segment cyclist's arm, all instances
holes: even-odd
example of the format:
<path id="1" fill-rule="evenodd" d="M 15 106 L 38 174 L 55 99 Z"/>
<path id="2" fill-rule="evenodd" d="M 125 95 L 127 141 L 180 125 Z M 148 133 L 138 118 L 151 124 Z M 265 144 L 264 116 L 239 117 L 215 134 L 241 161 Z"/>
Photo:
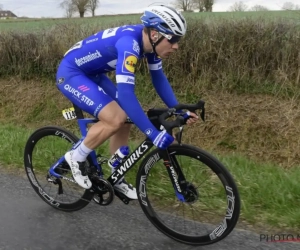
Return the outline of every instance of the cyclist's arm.
<path id="1" fill-rule="evenodd" d="M 153 132 L 157 132 L 157 130 L 145 114 L 138 100 L 137 99 L 134 91 L 135 87 L 135 65 L 138 61 L 139 55 L 134 51 L 132 46 L 134 38 L 129 36 L 127 36 L 122 38 L 116 43 L 116 47 L 118 52 L 118 56 L 116 68 L 116 76 L 118 95 L 118 100 L 119 104 L 129 117 L 140 130 L 148 136 L 150 136 Z"/>
<path id="2" fill-rule="evenodd" d="M 170 108 L 173 107 L 178 104 L 178 102 L 173 91 L 171 86 L 166 76 L 163 71 L 162 67 L 162 63 L 161 59 L 157 58 L 154 53 L 150 54 L 147 54 L 147 59 L 150 72 L 153 85 L 155 87 L 156 91 L 165 104 Z"/>

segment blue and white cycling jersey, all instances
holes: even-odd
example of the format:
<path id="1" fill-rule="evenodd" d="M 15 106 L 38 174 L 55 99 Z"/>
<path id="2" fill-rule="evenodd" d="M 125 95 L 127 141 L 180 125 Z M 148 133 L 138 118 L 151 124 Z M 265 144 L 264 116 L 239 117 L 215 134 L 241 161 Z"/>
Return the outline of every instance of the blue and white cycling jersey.
<path id="1" fill-rule="evenodd" d="M 97 76 L 112 71 L 116 71 L 117 93 L 117 101 L 122 108 L 141 131 L 150 137 L 155 128 L 144 113 L 134 93 L 135 79 L 135 71 L 138 60 L 144 57 L 147 58 L 149 68 L 153 85 L 159 95 L 168 107 L 172 107 L 177 104 L 177 100 L 167 79 L 162 69 L 162 61 L 153 53 L 144 53 L 143 48 L 142 34 L 144 25 L 127 25 L 104 30 L 86 38 L 72 46 L 65 54 L 57 73 L 57 86 L 63 92 L 76 92 L 78 97 L 82 94 L 81 91 L 93 89 L 87 83 L 81 82 L 79 87 L 76 89 L 70 85 L 68 80 L 80 75 L 84 75 L 92 79 Z M 96 103 L 96 97 L 89 97 L 86 94 L 87 98 L 79 100 L 95 109 L 90 111 L 91 114 L 97 116 L 101 104 L 102 109 L 107 103 L 103 102 L 100 104 Z M 60 87 L 63 82 L 69 86 Z M 78 81 L 83 80 L 83 78 L 77 78 Z M 103 84 L 103 89 L 107 90 Z M 116 98 L 114 95 L 110 97 Z M 108 90 L 108 95 L 111 95 Z"/>

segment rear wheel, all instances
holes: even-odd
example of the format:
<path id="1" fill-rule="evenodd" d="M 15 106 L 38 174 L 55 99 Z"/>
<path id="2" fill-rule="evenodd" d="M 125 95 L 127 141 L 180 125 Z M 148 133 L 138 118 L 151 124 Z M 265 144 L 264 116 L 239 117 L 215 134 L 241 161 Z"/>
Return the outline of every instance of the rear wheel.
<path id="1" fill-rule="evenodd" d="M 40 128 L 29 137 L 25 147 L 24 158 L 25 171 L 32 186 L 36 193 L 48 204 L 55 208 L 66 211 L 75 211 L 81 209 L 87 205 L 93 197 L 94 193 L 81 187 L 74 181 L 69 165 L 64 161 L 60 165 L 56 167 L 55 172 L 69 179 L 56 178 L 49 175 L 49 168 L 66 153 L 79 139 L 73 134 L 63 128 L 52 126 Z"/>
<path id="2" fill-rule="evenodd" d="M 162 158 L 161 151 L 157 149 L 151 152 L 143 161 L 139 169 L 136 186 L 137 186 L 138 198 L 143 211 L 154 226 L 167 236 L 183 243 L 195 245 L 205 245 L 214 243 L 223 239 L 233 230 L 238 220 L 240 211 L 240 201 L 238 191 L 235 183 L 231 175 L 222 164 L 215 158 L 206 152 L 198 148 L 187 145 L 172 145 L 168 149 L 173 162 L 177 163 L 183 173 L 187 182 L 184 192 L 184 202 L 178 200 Z"/>

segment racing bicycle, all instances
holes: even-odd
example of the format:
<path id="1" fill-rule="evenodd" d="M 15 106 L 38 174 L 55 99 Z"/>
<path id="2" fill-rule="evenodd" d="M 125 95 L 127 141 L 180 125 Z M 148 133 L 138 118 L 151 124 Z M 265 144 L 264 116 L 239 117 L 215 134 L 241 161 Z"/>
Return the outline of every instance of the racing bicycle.
<path id="1" fill-rule="evenodd" d="M 146 137 L 125 159 L 114 172 L 105 179 L 104 170 L 107 166 L 108 157 L 104 157 L 105 149 L 100 152 L 93 151 L 88 157 L 84 166 L 81 170 L 84 175 L 88 175 L 92 183 L 92 187 L 87 190 L 79 186 L 74 180 L 69 166 L 64 159 L 64 154 L 69 150 L 76 148 L 86 135 L 90 125 L 97 123 L 98 119 L 84 117 L 82 110 L 75 105 L 71 108 L 62 111 L 64 117 L 68 120 L 77 119 L 81 135 L 79 137 L 65 128 L 54 126 L 47 126 L 40 128 L 33 132 L 26 143 L 24 155 L 24 166 L 29 180 L 36 193 L 48 204 L 57 209 L 65 211 L 74 211 L 82 209 L 92 201 L 101 206 L 109 206 L 116 196 L 126 204 L 131 201 L 126 196 L 114 190 L 113 186 L 139 161 L 139 167 L 136 177 L 136 187 L 139 203 L 145 215 L 156 228 L 167 236 L 182 243 L 194 245 L 205 245 L 215 243 L 225 238 L 234 228 L 238 220 L 240 212 L 240 200 L 238 190 L 233 177 L 222 163 L 209 153 L 197 147 L 182 143 L 183 131 L 186 121 L 181 114 L 185 109 L 194 112 L 201 110 L 200 117 L 205 121 L 205 102 L 201 100 L 195 104 L 178 104 L 175 108 L 148 109 L 147 114 L 152 123 L 159 129 L 165 129 L 170 135 L 176 130 L 175 142 L 164 150 L 153 147 L 153 143 Z M 132 123 L 128 117 L 127 123 Z M 96 151 L 101 150 L 102 146 Z"/>

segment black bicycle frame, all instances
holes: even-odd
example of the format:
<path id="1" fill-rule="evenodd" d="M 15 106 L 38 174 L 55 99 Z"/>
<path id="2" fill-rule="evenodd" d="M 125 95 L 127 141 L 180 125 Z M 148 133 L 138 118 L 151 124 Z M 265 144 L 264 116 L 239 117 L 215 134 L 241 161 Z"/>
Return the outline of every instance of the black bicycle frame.
<path id="1" fill-rule="evenodd" d="M 146 153 L 154 146 L 152 142 L 148 138 L 142 142 L 126 159 L 123 163 L 118 166 L 115 170 L 107 179 L 111 184 L 111 185 L 115 185 Z M 185 187 L 185 178 L 183 174 L 175 157 L 170 155 L 168 149 L 160 150 L 160 154 L 164 160 L 164 164 L 166 168 L 171 181 L 174 188 L 177 196 L 179 200 L 184 201 L 183 191 Z"/>
<path id="2" fill-rule="evenodd" d="M 160 150 L 159 152 L 164 161 L 164 164 L 167 170 L 168 174 L 173 186 L 177 196 L 179 200 L 184 201 L 183 192 L 186 188 L 186 184 L 185 177 L 178 163 L 176 158 L 169 154 L 168 148 L 164 150 Z M 146 138 L 126 159 L 123 163 L 118 166 L 115 170 L 107 179 L 111 184 L 111 185 L 115 185 L 147 152 L 154 146 L 152 142 L 149 138 Z M 85 120 L 82 111 L 77 106 L 73 104 L 75 111 L 77 119 Z M 95 122 L 98 120 L 94 119 L 83 124 L 79 123 L 79 126 L 82 133 L 85 137 L 87 132 L 85 127 L 86 123 Z M 132 123 L 129 118 L 125 123 Z M 172 135 L 172 130 L 168 132 Z"/>
<path id="3" fill-rule="evenodd" d="M 116 166 L 115 171 L 106 179 L 112 184 L 110 185 L 114 185 L 116 183 L 125 175 L 127 171 L 131 169 L 135 164 L 139 160 L 153 147 L 153 143 L 147 138 L 126 158 L 125 162 L 124 162 L 117 167 Z"/>

